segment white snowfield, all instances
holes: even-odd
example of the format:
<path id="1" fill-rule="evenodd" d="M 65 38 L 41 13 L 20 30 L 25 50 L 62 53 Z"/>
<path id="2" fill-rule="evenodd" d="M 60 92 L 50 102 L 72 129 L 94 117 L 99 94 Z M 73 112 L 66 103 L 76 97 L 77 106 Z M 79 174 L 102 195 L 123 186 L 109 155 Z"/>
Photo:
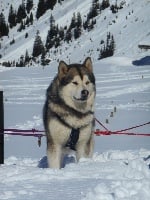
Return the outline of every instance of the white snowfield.
<path id="1" fill-rule="evenodd" d="M 139 151 L 108 151 L 101 154 L 95 153 L 92 159 L 83 159 L 77 164 L 74 163 L 67 165 L 61 170 L 45 169 L 37 168 L 38 160 L 29 158 L 20 159 L 13 156 L 5 160 L 5 165 L 0 167 L 0 191 L 1 189 L 0 199 L 13 199 L 18 200 L 33 199 L 42 200 L 40 199 L 51 200 L 55 199 L 60 200 L 70 199 L 75 200 L 81 199 L 86 200 L 149 200 L 150 196 L 150 171 L 148 167 L 150 160 L 142 159 L 148 157 L 150 155 L 150 151 L 141 150 Z"/>

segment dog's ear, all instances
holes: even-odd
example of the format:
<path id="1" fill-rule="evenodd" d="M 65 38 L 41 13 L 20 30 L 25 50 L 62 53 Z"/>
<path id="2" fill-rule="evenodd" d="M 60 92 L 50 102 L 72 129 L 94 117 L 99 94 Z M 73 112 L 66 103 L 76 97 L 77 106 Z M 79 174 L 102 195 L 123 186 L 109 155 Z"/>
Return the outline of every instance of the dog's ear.
<path id="1" fill-rule="evenodd" d="M 61 79 L 67 74 L 68 70 L 68 66 L 64 61 L 60 61 L 58 68 L 58 75 L 59 79 Z"/>
<path id="2" fill-rule="evenodd" d="M 87 57 L 84 62 L 83 64 L 85 68 L 86 67 L 90 72 L 93 72 L 93 68 L 91 58 L 89 57 Z"/>

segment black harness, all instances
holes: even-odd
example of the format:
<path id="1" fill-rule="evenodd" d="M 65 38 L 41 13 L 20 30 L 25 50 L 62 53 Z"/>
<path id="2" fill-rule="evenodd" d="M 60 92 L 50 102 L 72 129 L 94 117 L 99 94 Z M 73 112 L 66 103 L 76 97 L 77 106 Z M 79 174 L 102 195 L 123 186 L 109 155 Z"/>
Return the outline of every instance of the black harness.
<path id="1" fill-rule="evenodd" d="M 77 129 L 72 128 L 69 139 L 68 140 L 65 146 L 65 147 L 69 147 L 71 149 L 76 151 L 76 150 L 75 146 L 79 138 L 80 129 L 79 128 Z"/>
<path id="2" fill-rule="evenodd" d="M 80 128 L 83 128 L 81 127 L 76 129 L 71 127 L 67 122 L 62 119 L 64 118 L 61 118 L 58 114 L 53 112 L 53 113 L 59 120 L 59 121 L 68 127 L 72 129 L 71 130 L 70 136 L 65 146 L 66 147 L 70 148 L 71 149 L 76 151 L 76 148 L 75 147 L 78 141 L 80 132 Z M 87 126 L 88 125 L 84 125 L 83 127 Z M 91 113 L 93 114 L 93 112 L 88 112 Z"/>

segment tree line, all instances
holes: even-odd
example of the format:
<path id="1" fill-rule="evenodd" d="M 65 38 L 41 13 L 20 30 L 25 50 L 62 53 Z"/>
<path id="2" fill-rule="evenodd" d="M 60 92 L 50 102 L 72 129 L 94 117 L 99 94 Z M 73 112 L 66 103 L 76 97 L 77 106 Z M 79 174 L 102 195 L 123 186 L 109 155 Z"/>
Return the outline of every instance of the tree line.
<path id="1" fill-rule="evenodd" d="M 82 34 L 84 30 L 91 31 L 95 27 L 96 23 L 96 16 L 100 15 L 103 10 L 110 7 L 110 11 L 111 9 L 113 14 L 115 9 L 112 9 L 112 5 L 110 5 L 109 0 L 103 0 L 100 4 L 99 0 L 92 0 L 92 4 L 86 16 L 86 19 L 82 19 L 80 12 L 76 13 L 73 13 L 69 26 L 59 27 L 55 22 L 53 15 L 51 14 L 49 22 L 49 29 L 47 35 L 45 44 L 42 42 L 39 31 L 37 31 L 34 42 L 33 47 L 32 55 L 29 56 L 27 49 L 25 56 L 20 56 L 20 61 L 18 65 L 24 63 L 26 66 L 31 60 L 36 61 L 37 56 L 41 56 L 41 62 L 44 66 L 49 63 L 49 60 L 45 58 L 47 54 L 51 48 L 56 48 L 60 46 L 65 42 L 70 43 L 74 39 L 78 39 Z M 11 4 L 10 8 L 9 17 L 8 15 L 10 29 L 17 24 L 15 23 L 20 23 L 20 28 L 19 26 L 18 32 L 25 28 L 26 25 L 33 24 L 33 16 L 32 12 L 33 6 L 33 0 L 26 0 L 26 7 L 23 2 L 18 8 L 17 14 Z M 99 59 L 109 56 L 113 55 L 115 49 L 115 45 L 114 36 L 107 33 L 107 39 L 106 43 L 100 50 Z M 39 0 L 36 12 L 36 16 L 37 20 L 49 9 L 53 9 L 57 1 L 55 0 Z M 121 7 L 117 5 L 117 0 L 114 8 L 121 9 Z M 58 3 L 62 4 L 63 0 L 58 0 Z M 15 43 L 15 39 L 13 38 L 11 45 Z M 9 31 L 8 24 L 5 28 Z M 28 38 L 28 33 L 26 33 L 25 38 Z M 1 26 L 1 19 L 0 24 Z M 10 62 L 13 63 L 15 62 Z"/>

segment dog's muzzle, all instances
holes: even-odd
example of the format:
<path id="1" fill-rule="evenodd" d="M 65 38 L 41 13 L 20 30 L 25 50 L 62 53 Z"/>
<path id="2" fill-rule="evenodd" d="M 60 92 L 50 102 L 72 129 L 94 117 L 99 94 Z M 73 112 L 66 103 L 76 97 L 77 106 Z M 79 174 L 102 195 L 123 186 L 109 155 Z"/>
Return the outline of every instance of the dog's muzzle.
<path id="1" fill-rule="evenodd" d="M 89 91 L 84 89 L 84 90 L 81 91 L 81 100 L 83 101 L 88 99 Z"/>

